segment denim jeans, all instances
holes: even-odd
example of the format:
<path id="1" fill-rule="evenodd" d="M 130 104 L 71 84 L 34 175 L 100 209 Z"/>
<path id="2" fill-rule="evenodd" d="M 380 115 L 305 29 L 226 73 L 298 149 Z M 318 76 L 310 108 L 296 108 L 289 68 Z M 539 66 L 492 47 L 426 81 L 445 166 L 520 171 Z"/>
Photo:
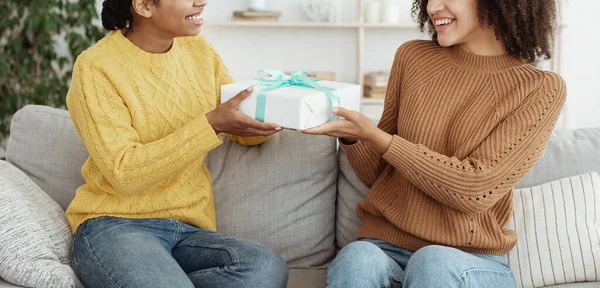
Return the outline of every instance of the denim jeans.
<path id="1" fill-rule="evenodd" d="M 504 257 L 502 256 L 468 253 L 453 248 L 434 245 L 425 247 L 414 252 L 403 249 L 381 240 L 371 239 L 362 239 L 345 246 L 329 267 L 327 279 L 328 287 L 336 288 L 341 287 L 345 288 L 358 287 L 362 288 L 381 287 L 406 287 L 431 288 L 435 287 L 464 288 L 508 288 L 516 286 L 514 277 Z"/>
<path id="2" fill-rule="evenodd" d="M 84 222 L 77 230 L 73 244 L 73 267 L 77 275 L 86 287 L 226 287 L 286 287 L 289 270 L 284 260 L 270 248 L 252 241 L 228 236 L 194 227 L 171 219 L 130 219 L 110 217 L 99 217 Z"/>

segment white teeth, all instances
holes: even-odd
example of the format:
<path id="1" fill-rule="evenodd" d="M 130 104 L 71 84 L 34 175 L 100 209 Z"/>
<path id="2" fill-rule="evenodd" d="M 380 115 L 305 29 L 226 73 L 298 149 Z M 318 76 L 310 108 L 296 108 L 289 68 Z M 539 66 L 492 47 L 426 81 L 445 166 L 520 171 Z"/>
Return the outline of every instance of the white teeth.
<path id="1" fill-rule="evenodd" d="M 188 16 L 184 18 L 187 20 L 194 21 L 198 21 L 202 19 L 203 19 L 203 14 L 196 14 L 198 15 Z"/>
<path id="2" fill-rule="evenodd" d="M 450 24 L 453 21 L 450 19 L 444 19 L 442 20 L 435 20 L 435 25 L 438 26 Z"/>

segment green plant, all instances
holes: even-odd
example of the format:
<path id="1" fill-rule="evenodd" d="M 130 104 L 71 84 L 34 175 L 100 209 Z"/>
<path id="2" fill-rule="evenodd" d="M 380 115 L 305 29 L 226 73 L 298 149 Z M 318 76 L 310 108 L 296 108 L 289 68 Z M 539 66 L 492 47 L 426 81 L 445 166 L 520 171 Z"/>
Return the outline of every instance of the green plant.
<path id="1" fill-rule="evenodd" d="M 95 0 L 1 0 L 0 5 L 0 63 L 0 138 L 8 135 L 10 119 L 15 112 L 23 106 L 29 104 L 38 104 L 64 108 L 66 95 L 72 72 L 72 59 L 105 35 L 99 23 Z M 59 39 L 65 39 L 68 44 L 68 50 L 57 54 L 56 47 Z"/>

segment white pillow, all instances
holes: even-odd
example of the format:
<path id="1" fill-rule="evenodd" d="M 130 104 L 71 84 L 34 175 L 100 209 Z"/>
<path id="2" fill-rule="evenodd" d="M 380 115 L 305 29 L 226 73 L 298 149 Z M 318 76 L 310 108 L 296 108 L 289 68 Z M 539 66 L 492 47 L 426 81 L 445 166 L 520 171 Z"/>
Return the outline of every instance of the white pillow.
<path id="1" fill-rule="evenodd" d="M 70 265 L 70 253 L 72 242 L 72 235 L 63 210 L 56 202 L 36 185 L 20 170 L 4 161 L 0 161 L 0 277 L 7 281 L 17 285 L 29 287 L 75 287 L 81 285 Z"/>
<path id="2" fill-rule="evenodd" d="M 515 276 L 518 287 L 541 287 L 560 284 L 580 282 L 593 282 L 600 280 L 600 177 L 597 172 L 593 172 L 559 180 L 529 188 L 514 190 L 514 209 L 513 216 L 507 228 L 516 230 L 518 237 L 518 241 L 514 249 L 507 254 L 509 264 Z"/>

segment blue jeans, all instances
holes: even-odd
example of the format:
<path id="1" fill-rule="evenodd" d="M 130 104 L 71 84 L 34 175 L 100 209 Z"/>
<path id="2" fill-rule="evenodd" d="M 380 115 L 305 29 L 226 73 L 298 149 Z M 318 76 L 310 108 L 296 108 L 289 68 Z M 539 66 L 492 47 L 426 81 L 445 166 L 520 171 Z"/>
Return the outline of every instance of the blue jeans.
<path id="1" fill-rule="evenodd" d="M 87 288 L 100 287 L 257 287 L 285 287 L 287 283 L 288 271 L 286 263 L 279 255 L 269 248 L 253 241 L 232 237 L 201 229 L 170 219 L 130 219 L 110 217 L 99 217 L 84 222 L 77 230 L 73 244 L 73 267 L 77 275 Z"/>
<path id="2" fill-rule="evenodd" d="M 425 288 L 440 287 L 473 288 L 477 287 L 494 288 L 508 288 L 516 286 L 514 277 L 504 257 L 502 256 L 468 253 L 452 248 L 434 245 L 425 247 L 415 252 L 400 248 L 381 240 L 371 239 L 364 239 L 352 243 L 343 248 L 328 270 L 327 282 L 329 287 L 335 288 L 340 287 L 346 288 L 355 287 L 365 288 L 378 287 L 412 287 Z"/>

